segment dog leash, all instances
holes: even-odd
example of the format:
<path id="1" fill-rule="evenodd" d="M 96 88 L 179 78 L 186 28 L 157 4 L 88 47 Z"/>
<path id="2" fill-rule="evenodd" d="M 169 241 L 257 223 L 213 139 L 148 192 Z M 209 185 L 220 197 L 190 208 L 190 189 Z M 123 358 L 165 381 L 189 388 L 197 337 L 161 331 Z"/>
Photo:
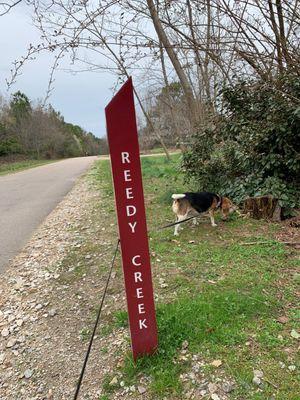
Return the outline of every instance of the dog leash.
<path id="1" fill-rule="evenodd" d="M 198 216 L 193 216 L 180 221 L 179 221 L 165 225 L 158 228 L 156 229 L 159 230 L 160 230 L 170 227 L 186 222 L 194 218 L 199 218 L 200 216 L 200 215 Z"/>
<path id="2" fill-rule="evenodd" d="M 86 353 L 85 357 L 78 382 L 77 381 L 76 391 L 74 395 L 74 400 L 77 400 L 82 383 L 86 367 L 89 357 L 94 339 L 96 331 L 100 318 L 104 301 L 108 288 L 112 273 L 112 269 L 113 269 L 116 257 L 119 247 L 120 243 L 120 239 L 118 239 L 111 262 L 110 268 L 108 274 L 105 286 L 100 305 L 98 311 L 92 334 L 90 338 L 89 344 Z"/>

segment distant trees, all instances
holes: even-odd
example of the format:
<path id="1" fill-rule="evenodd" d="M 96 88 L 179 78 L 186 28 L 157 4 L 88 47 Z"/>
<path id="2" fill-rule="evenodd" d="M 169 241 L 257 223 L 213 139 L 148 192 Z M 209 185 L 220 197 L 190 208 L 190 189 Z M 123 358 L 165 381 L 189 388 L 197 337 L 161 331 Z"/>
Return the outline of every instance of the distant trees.
<path id="1" fill-rule="evenodd" d="M 18 91 L 12 95 L 12 99 L 10 102 L 10 107 L 12 115 L 15 119 L 16 124 L 20 124 L 22 120 L 26 119 L 29 117 L 31 110 L 31 105 L 28 97 L 23 93 L 19 91 Z"/>
<path id="2" fill-rule="evenodd" d="M 176 147 L 180 147 L 184 149 L 185 144 L 189 139 L 189 122 L 187 116 L 188 111 L 183 90 L 179 82 L 173 82 L 163 87 L 157 95 L 153 94 L 149 91 L 147 96 L 148 100 L 146 103 L 145 107 L 154 127 L 155 130 L 158 131 L 164 142 L 169 148 Z M 146 149 L 150 149 L 154 147 L 160 146 L 160 142 L 152 133 L 152 128 L 147 122 L 146 125 L 140 128 L 140 141 L 142 146 Z"/>
<path id="3" fill-rule="evenodd" d="M 26 157 L 54 159 L 53 158 L 71 157 L 91 155 L 104 154 L 108 152 L 106 140 L 97 138 L 92 133 L 84 131 L 81 127 L 66 122 L 59 112 L 55 111 L 51 105 L 45 107 L 40 104 L 33 106 L 29 99 L 25 94 L 18 91 L 12 95 L 11 101 L 7 102 L 2 99 L 0 103 L 0 156 L 5 156 L 21 154 Z"/>

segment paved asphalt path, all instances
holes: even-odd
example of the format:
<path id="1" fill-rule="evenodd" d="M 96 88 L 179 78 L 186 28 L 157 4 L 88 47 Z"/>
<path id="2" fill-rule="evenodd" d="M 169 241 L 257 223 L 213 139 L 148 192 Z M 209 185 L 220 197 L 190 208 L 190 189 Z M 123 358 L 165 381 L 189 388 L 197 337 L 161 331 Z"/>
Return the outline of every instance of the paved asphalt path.
<path id="1" fill-rule="evenodd" d="M 82 157 L 69 159 L 30 169 L 20 172 L 3 176 L 0 176 L 0 273 L 3 273 L 9 262 L 22 248 L 30 238 L 35 230 L 46 217 L 72 188 L 77 178 L 88 169 L 88 168 L 98 157 Z"/>

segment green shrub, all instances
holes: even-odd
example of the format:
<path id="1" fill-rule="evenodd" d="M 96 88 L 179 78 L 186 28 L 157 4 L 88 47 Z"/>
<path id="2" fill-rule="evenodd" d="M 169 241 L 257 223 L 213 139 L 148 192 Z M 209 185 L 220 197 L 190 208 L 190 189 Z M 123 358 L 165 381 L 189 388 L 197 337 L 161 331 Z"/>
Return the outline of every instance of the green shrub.
<path id="1" fill-rule="evenodd" d="M 249 196 L 265 195 L 270 194 L 279 199 L 281 205 L 285 207 L 295 207 L 300 205 L 300 76 L 287 75 L 277 79 L 273 84 L 255 81 L 239 82 L 223 89 L 221 93 L 223 109 L 217 121 L 213 121 L 209 127 L 198 131 L 192 138 L 192 145 L 189 150 L 184 153 L 182 166 L 188 180 L 193 180 L 199 190 L 210 190 L 229 196 L 238 202 Z"/>
<path id="2" fill-rule="evenodd" d="M 21 147 L 17 140 L 18 139 L 12 138 L 6 138 L 8 139 L 4 139 L 0 140 L 0 156 L 3 156 L 12 154 L 16 154 L 20 152 L 21 152 Z"/>

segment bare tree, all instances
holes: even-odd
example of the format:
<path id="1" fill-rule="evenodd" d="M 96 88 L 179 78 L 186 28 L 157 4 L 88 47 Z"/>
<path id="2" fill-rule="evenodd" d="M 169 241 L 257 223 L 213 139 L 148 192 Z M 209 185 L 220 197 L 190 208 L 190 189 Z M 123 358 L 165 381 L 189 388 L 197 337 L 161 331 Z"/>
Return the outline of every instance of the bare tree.
<path id="1" fill-rule="evenodd" d="M 11 11 L 11 9 L 12 9 L 22 2 L 24 0 L 16 0 L 14 1 L 0 2 L 0 16 L 3 16 Z"/>

